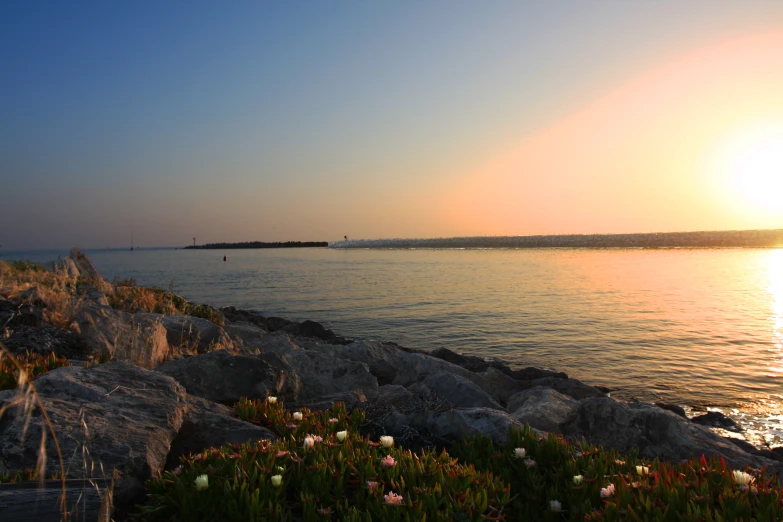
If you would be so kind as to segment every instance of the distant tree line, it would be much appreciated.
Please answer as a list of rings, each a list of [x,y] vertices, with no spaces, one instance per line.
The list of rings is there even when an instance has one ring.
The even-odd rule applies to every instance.
[[[262,242],[256,241],[254,242],[228,243],[216,243],[201,245],[192,245],[184,247],[186,249],[249,249],[272,248],[292,248],[315,247],[327,247],[329,242],[302,242],[298,241],[276,242]]]

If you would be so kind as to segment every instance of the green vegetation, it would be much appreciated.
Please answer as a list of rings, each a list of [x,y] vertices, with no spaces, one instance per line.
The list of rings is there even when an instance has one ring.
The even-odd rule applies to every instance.
[[[24,382],[34,379],[47,372],[54,369],[65,366],[70,366],[70,363],[63,357],[57,357],[54,353],[47,355],[28,353],[24,355],[18,355],[14,357],[16,364],[9,358],[8,354],[4,352],[0,352],[0,390],[14,389],[19,385],[20,370],[25,372]]]
[[[141,507],[140,520],[331,520],[571,520],[610,521],[619,520],[770,521],[783,519],[783,491],[777,479],[762,479],[760,475],[729,471],[720,460],[695,460],[685,464],[644,462],[634,455],[625,456],[583,443],[574,445],[552,434],[542,438],[529,429],[512,429],[504,446],[481,437],[455,444],[449,452],[424,451],[416,454],[383,441],[372,441],[359,433],[365,415],[358,411],[348,414],[340,403],[330,410],[287,412],[279,402],[243,400],[234,407],[240,418],[266,426],[279,435],[279,440],[226,446],[183,458],[180,467],[148,482],[149,502]]]

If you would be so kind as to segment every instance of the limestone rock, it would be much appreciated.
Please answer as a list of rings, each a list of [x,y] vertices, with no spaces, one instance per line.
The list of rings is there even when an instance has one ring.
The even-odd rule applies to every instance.
[[[326,396],[353,391],[361,391],[368,399],[373,400],[378,396],[378,381],[370,372],[366,364],[349,360],[335,358],[310,350],[295,350],[282,357],[294,370],[301,382],[299,397],[299,402],[306,402]]]
[[[166,335],[166,330],[158,319],[157,314],[131,314],[96,304],[87,304],[78,313],[75,319],[76,329],[92,352],[102,356],[109,356],[116,360],[129,361],[146,368],[154,367],[169,357],[170,349]]]
[[[65,367],[50,371],[35,381],[36,389],[56,433],[69,477],[82,478],[83,473],[100,473],[99,462],[109,478],[116,467],[123,475],[115,490],[115,501],[121,504],[137,500],[144,490],[144,481],[162,471],[172,442],[180,429],[186,409],[186,392],[176,381],[164,375],[121,362],[112,362],[89,368]],[[23,436],[26,415],[18,406],[12,406],[0,420],[0,459],[11,469],[27,469],[35,467],[43,424],[40,412],[33,413],[27,435]],[[46,474],[59,473],[60,469],[52,437],[47,433],[47,451]],[[0,408],[11,403],[17,390],[0,391]],[[94,471],[85,470],[81,450],[84,445],[89,451],[89,458],[95,465]]]
[[[578,400],[590,397],[605,397],[606,393],[593,386],[590,386],[576,379],[570,378],[546,377],[530,381],[531,387],[536,386],[541,386],[551,388],[562,394]]]
[[[252,399],[265,398],[271,395],[277,396],[286,401],[295,401],[300,393],[301,382],[291,366],[274,354],[246,355],[233,355],[224,351],[215,352],[168,361],[159,366],[156,370],[177,380],[190,394],[223,404],[232,405],[244,397]]]
[[[452,404],[457,407],[476,408],[490,408],[500,410],[504,409],[478,386],[471,381],[463,377],[445,371],[441,371],[427,377],[423,382],[427,387]]]
[[[241,420],[235,417],[231,408],[194,396],[187,396],[187,409],[180,430],[172,442],[166,464],[167,470],[178,466],[180,455],[197,453],[212,447],[220,447],[226,444],[241,444],[262,439],[276,440],[276,436],[267,429]]]
[[[223,328],[206,319],[196,317],[180,315],[164,316],[160,320],[166,331],[166,335],[169,345],[173,348],[201,353],[205,353],[215,350],[229,349],[233,348],[233,344]]]
[[[379,386],[378,396],[375,402],[376,405],[383,407],[383,406],[392,407],[398,405],[402,406],[410,401],[412,397],[412,393],[407,389],[398,385],[385,385],[380,387]]]
[[[478,435],[488,436],[494,441],[501,444],[505,443],[510,426],[522,427],[522,425],[506,413],[495,409],[487,408],[460,408],[442,412],[430,414],[427,419],[427,426],[431,432],[445,440],[460,440]]]
[[[609,398],[592,397],[581,401],[561,427],[565,435],[584,436],[591,442],[626,452],[637,446],[642,456],[653,458],[657,457],[675,461],[680,461],[704,455],[725,458],[730,466],[740,469],[748,465],[755,467],[766,465],[776,465],[774,461],[750,455],[735,445],[707,429],[651,404],[639,403],[624,404]]]
[[[528,424],[532,427],[547,432],[559,432],[559,425],[567,419],[570,414],[578,405],[577,401],[550,388],[537,386],[531,389],[523,391],[512,396],[508,402],[508,411],[512,412],[511,417],[522,424]]]
[[[101,275],[83,252],[77,248],[73,248],[70,253],[69,257],[73,262],[77,269],[81,277],[91,280],[97,284],[102,285],[104,281]]]

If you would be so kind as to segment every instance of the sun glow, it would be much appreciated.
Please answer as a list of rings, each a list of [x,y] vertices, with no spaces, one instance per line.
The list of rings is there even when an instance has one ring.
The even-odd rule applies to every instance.
[[[767,126],[749,132],[736,142],[730,155],[728,167],[733,187],[738,195],[758,210],[769,212],[778,212],[783,210],[783,123],[775,126]]]

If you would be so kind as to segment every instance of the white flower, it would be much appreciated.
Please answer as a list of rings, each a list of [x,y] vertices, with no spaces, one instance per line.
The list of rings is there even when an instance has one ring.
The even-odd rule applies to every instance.
[[[515,448],[515,456],[518,458],[524,458],[526,455],[526,449],[524,448]]]
[[[611,484],[606,487],[601,489],[600,491],[600,495],[602,499],[608,498],[615,494],[615,485]]]
[[[649,472],[649,468],[645,466],[639,465],[637,465],[636,468],[637,473],[640,475],[647,475]]]
[[[293,419],[297,421],[301,421],[303,418],[303,414],[300,412],[294,412],[293,415]]]
[[[313,438],[308,436],[304,440],[303,448],[307,449],[312,449],[314,446],[315,442]]]
[[[281,486],[282,480],[282,475],[275,475],[271,477],[271,482],[272,486],[277,487]]]
[[[269,396],[267,399],[267,401],[271,404],[273,404],[277,402],[277,397],[275,396]]]
[[[733,474],[734,481],[739,485],[744,485],[746,486],[754,482],[755,478],[751,475],[743,471],[735,470]]]
[[[561,503],[557,500],[552,500],[549,502],[550,506],[550,510],[553,512],[558,513],[562,511],[562,507]]]
[[[285,470],[285,468],[281,466],[276,466],[276,469],[281,472],[284,472]]]
[[[584,479],[583,475],[577,475],[573,477],[573,481],[575,485],[581,485]]]
[[[347,435],[347,431],[340,431],[336,433],[336,436],[339,441],[344,441]]]
[[[195,486],[197,490],[202,490],[207,488],[209,484],[208,483],[208,477],[205,473],[201,475],[197,476],[195,480]]]
[[[380,442],[382,446],[388,448],[393,446],[394,444],[394,438],[391,436],[381,436],[380,438]]]

